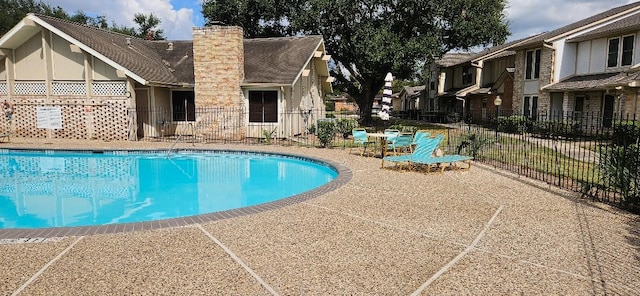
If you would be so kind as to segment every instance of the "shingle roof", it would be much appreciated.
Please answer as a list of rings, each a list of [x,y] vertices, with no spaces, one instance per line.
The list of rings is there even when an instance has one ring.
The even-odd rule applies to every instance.
[[[445,53],[440,59],[436,60],[436,65],[437,65],[441,67],[449,67],[463,63],[470,60],[470,58],[474,57],[477,53]]]
[[[608,37],[617,34],[624,34],[634,32],[640,30],[640,12],[633,15],[623,19],[604,26],[589,32],[568,40],[568,42],[578,42],[593,39],[604,37]]]
[[[584,27],[620,13],[633,8],[640,7],[640,2],[637,2],[617,7],[570,24],[554,30],[549,32],[544,33],[523,43],[518,45],[517,48],[522,48],[522,49],[531,47],[536,46],[545,41],[580,28]]]
[[[535,38],[537,35],[529,37],[516,40],[503,44],[484,49],[483,51],[476,53],[466,53],[460,54],[452,53],[448,53],[443,56],[443,58],[438,61],[438,65],[445,67],[449,67],[458,65],[469,62],[483,59],[490,60],[508,56],[515,55],[515,51],[508,50],[513,46],[523,42],[529,39]]]
[[[419,85],[421,86],[404,86],[402,91],[408,94],[407,95],[407,96],[412,97],[419,96],[421,92],[425,90],[427,86],[423,85]]]
[[[101,29],[42,15],[36,15],[42,20],[62,32],[151,83],[174,85],[194,85],[193,56],[193,41],[157,41],[145,40]],[[292,84],[322,42],[322,36],[305,36],[302,37],[244,39],[245,83]],[[171,44],[173,50],[168,50]],[[127,46],[128,39],[131,45]]]
[[[604,73],[574,76],[563,81],[544,87],[545,90],[594,90],[610,88],[614,86],[627,84],[636,79],[637,74],[632,74],[624,72],[611,72],[607,73]]]
[[[245,83],[261,83],[292,84],[311,57],[322,41],[322,36],[305,36],[303,37],[265,38],[247,39],[244,40],[245,66]]]
[[[184,83],[193,83],[193,81],[181,81],[173,73],[168,66],[163,63],[163,58],[156,50],[156,46],[154,41],[145,40],[101,29],[42,15],[37,15],[37,17],[64,33],[96,51],[109,59],[122,66],[149,82],[154,83],[180,85]],[[130,46],[127,45],[127,40],[130,40]]]

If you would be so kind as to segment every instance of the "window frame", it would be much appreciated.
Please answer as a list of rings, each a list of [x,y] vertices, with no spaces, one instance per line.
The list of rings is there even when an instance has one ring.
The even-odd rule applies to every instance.
[[[539,79],[540,75],[540,71],[541,49],[539,48],[537,49],[529,50],[525,52],[525,80],[532,80]]]
[[[170,98],[171,102],[171,116],[172,122],[195,122],[196,118],[195,113],[196,113],[195,102],[195,90],[171,90]],[[178,97],[174,97],[175,93],[179,93],[183,94],[179,97],[187,100],[186,103],[187,103],[186,110],[176,110],[178,106],[175,101]],[[179,111],[184,111],[180,113]]]
[[[632,66],[634,63],[635,49],[635,45],[636,41],[635,34],[629,34],[625,35],[613,37],[607,39],[606,64],[608,69],[615,68]],[[629,39],[630,37],[632,41],[630,44],[631,48],[627,48],[625,41]],[[616,47],[615,51],[611,51],[612,45],[612,41],[616,40]],[[625,62],[625,57],[628,57],[628,62]],[[615,60],[611,59],[615,57]]]
[[[258,123],[262,123],[273,124],[279,122],[279,101],[280,93],[278,90],[268,89],[260,90],[259,88],[254,90],[248,90],[247,96],[248,104],[248,120],[250,124]],[[272,104],[265,104],[265,93],[272,93],[276,96],[267,99],[276,101]],[[259,108],[254,105],[258,102],[254,102],[256,98],[254,96],[252,99],[252,95],[257,93],[261,93],[260,100],[260,104]],[[265,111],[276,112],[265,117]],[[259,121],[255,119],[256,114],[259,114],[260,119]],[[256,113],[256,108],[261,109],[260,113]]]
[[[538,99],[539,101],[539,96],[537,95],[524,95],[523,97],[522,112],[523,115],[528,118],[535,120],[537,116],[539,104]]]
[[[472,84],[473,82],[473,70],[474,68],[470,66],[466,66],[468,67],[463,67],[462,72],[462,83],[463,85]]]

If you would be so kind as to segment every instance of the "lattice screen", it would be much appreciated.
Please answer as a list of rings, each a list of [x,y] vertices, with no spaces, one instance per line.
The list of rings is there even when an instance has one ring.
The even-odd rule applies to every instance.
[[[61,108],[63,128],[50,131],[53,138],[66,139],[98,139],[107,141],[128,140],[127,101],[122,99],[89,100],[81,99],[65,99],[53,100],[45,105],[43,99],[26,99],[16,106],[14,116],[14,134],[19,137],[48,138],[49,130],[37,128],[37,107],[57,107]]]
[[[52,87],[53,95],[85,95],[87,92],[86,82],[52,82]]]
[[[16,81],[14,84],[14,91],[16,95],[46,95],[47,90],[45,82],[22,82]]]
[[[93,95],[100,96],[124,96],[126,92],[126,82],[122,81],[123,82],[93,82],[92,85]]]
[[[2,82],[1,84],[0,82],[0,95],[4,95],[8,94],[7,84],[6,82]]]

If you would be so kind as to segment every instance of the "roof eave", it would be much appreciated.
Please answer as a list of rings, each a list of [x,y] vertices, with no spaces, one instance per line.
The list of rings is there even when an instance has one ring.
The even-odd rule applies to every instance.
[[[53,33],[64,39],[72,44],[76,45],[86,52],[99,59],[117,70],[123,71],[126,76],[131,78],[137,82],[143,85],[149,85],[149,81],[143,78],[121,65],[108,58],[95,50],[63,32],[59,30],[45,21],[36,16],[32,14],[28,14],[24,19],[29,19]]]

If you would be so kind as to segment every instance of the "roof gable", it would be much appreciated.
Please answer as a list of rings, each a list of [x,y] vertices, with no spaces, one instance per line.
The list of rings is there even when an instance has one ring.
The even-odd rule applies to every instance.
[[[544,42],[552,42],[566,35],[579,30],[583,30],[598,25],[607,19],[624,13],[628,13],[640,10],[640,2],[637,2],[617,7],[581,20],[551,31],[542,34],[517,46],[518,49],[528,48],[540,45]]]
[[[169,68],[163,61],[162,57],[157,51],[153,41],[145,40],[114,32],[67,21],[51,17],[39,15],[33,15],[35,21],[70,42],[79,46],[84,50],[94,55],[115,68],[126,72],[141,84],[153,83],[158,84],[181,85],[190,81],[179,81]]]
[[[576,37],[568,40],[568,42],[577,42],[594,39],[606,37],[611,37],[614,35],[618,35],[636,32],[636,31],[640,30],[640,12],[633,15],[617,21],[594,30]]]
[[[194,86],[193,57],[193,41],[159,41],[145,40],[102,29],[43,15],[30,14],[0,40],[4,41],[3,45],[11,44],[19,45],[24,36],[32,35],[40,30],[34,23],[50,31],[92,55],[144,85]],[[304,67],[311,61],[318,50],[324,51],[322,36],[306,36],[298,37],[244,39],[244,54],[245,84],[267,84],[292,85],[302,74]],[[321,73],[328,75],[327,69],[318,69]],[[324,64],[312,63],[317,66],[326,64],[323,58]],[[8,35],[16,35],[13,39]]]
[[[322,36],[306,36],[302,37],[263,38],[249,39],[244,39],[245,67],[245,83],[251,84],[258,83],[268,83],[286,85],[292,85],[301,73],[303,69],[312,59],[316,50],[320,47],[322,40]]]

